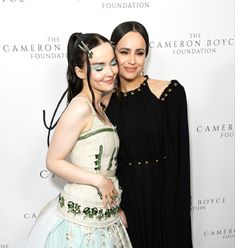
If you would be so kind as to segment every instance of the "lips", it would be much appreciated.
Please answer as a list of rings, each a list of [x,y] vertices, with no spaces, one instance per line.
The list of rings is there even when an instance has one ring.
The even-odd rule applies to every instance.
[[[125,71],[130,72],[135,72],[137,69],[137,67],[124,67]]]
[[[108,84],[113,84],[114,79],[113,78],[109,80],[105,80],[104,82]]]

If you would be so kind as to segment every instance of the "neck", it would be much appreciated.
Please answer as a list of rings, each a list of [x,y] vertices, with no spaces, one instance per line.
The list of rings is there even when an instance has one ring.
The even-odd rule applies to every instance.
[[[133,90],[137,88],[142,84],[145,79],[146,78],[141,75],[140,75],[134,79],[130,80],[126,79],[122,77],[120,77],[120,87],[121,91],[126,92]]]
[[[85,85],[84,83],[84,86],[81,92],[79,93],[82,95],[86,97],[90,100],[91,103],[92,101],[92,95],[88,86],[89,85]],[[93,89],[94,94],[95,98],[95,104],[96,106],[100,106],[101,101],[102,93],[98,91]]]

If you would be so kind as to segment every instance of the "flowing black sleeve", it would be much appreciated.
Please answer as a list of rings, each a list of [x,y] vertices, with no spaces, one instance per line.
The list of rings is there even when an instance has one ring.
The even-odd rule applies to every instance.
[[[188,118],[187,103],[186,96],[184,88],[179,86],[179,96],[178,100],[179,110],[179,126],[178,124],[179,139],[178,143],[179,147],[178,151],[179,151],[178,163],[179,165],[179,177],[178,192],[179,200],[177,206],[176,212],[179,224],[182,223],[181,227],[180,234],[184,243],[181,247],[190,247],[191,239],[191,232],[190,209],[191,196],[190,183],[190,156],[189,141]]]
[[[191,200],[190,185],[190,163],[188,117],[186,93],[182,85],[175,80],[172,80],[170,87],[171,91],[166,100],[166,119],[167,123],[166,138],[167,151],[166,186],[166,211],[168,211],[166,216],[169,218],[166,223],[172,223],[167,229],[173,238],[171,242],[176,242],[175,248],[192,248],[191,228],[190,205]]]

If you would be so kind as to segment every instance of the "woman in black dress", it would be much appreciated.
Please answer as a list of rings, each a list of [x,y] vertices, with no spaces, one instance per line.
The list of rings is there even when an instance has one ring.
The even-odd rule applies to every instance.
[[[120,140],[120,148],[118,156],[118,176],[123,189],[122,208],[126,215],[128,226],[128,232],[134,248],[192,248],[190,212],[190,176],[189,143],[186,96],[183,86],[175,80],[168,81],[148,79],[148,76],[143,76],[144,63],[149,50],[149,40],[147,31],[142,24],[135,22],[126,22],[117,26],[112,33],[111,41],[114,45],[119,67],[119,76],[116,89],[112,94],[109,104],[107,99],[103,102],[108,105],[106,112],[112,123],[116,126]]]

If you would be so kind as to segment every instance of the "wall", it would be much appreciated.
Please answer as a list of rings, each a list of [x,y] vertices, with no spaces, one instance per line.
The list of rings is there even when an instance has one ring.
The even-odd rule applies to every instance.
[[[0,248],[19,248],[41,209],[49,200],[55,197],[64,183],[45,169],[45,158],[47,150],[47,137],[48,131],[43,124],[42,111],[46,109],[46,122],[48,126],[55,108],[66,87],[66,47],[69,36],[74,32],[97,32],[109,37],[114,27],[123,21],[135,20],[144,24],[150,33],[150,56],[151,62],[146,65],[145,72],[153,78],[164,79],[177,79],[185,88],[188,99],[192,168],[192,219],[194,248],[233,248],[235,243],[234,202],[234,41],[234,0],[208,0],[132,0],[60,0],[0,0],[0,25],[1,29],[0,48],[0,69],[1,73],[0,110],[1,115],[0,142],[1,157],[0,188]],[[63,109],[64,101],[59,109],[55,121]]]

